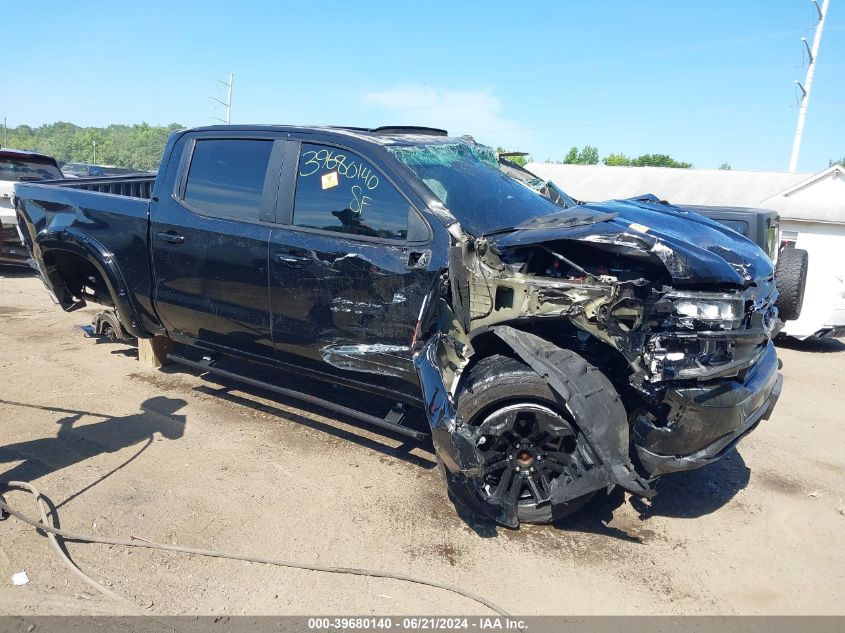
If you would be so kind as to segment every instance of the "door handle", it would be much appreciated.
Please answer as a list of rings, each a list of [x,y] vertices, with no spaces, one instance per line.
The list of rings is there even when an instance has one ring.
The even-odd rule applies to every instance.
[[[162,232],[157,233],[158,238],[165,242],[173,244],[180,244],[185,241],[185,237],[176,233],[172,231]]]
[[[273,259],[275,262],[282,263],[289,266],[299,266],[309,261],[309,258],[297,256],[282,252],[274,253]]]

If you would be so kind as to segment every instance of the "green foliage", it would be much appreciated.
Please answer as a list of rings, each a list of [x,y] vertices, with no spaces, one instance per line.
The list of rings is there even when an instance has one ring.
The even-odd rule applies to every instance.
[[[145,123],[130,125],[113,125],[103,128],[89,127],[83,128],[67,122],[59,122],[34,128],[24,125],[8,129],[8,146],[12,148],[37,151],[51,156],[62,162],[82,162],[144,170],[157,168],[167,139],[172,132],[184,127],[176,123],[166,126],[151,126]],[[96,161],[94,157],[94,140],[96,144]]]
[[[577,147],[572,147],[567,154],[562,162],[565,164],[574,164],[593,165],[599,163],[599,156],[598,149],[593,146],[586,145],[579,151]]]
[[[580,164],[594,165],[599,163],[599,154],[598,149],[594,146],[588,146],[588,145],[583,148],[579,154],[579,158]]]
[[[623,153],[612,153],[603,159],[603,164],[610,166],[632,166],[632,159]]]
[[[666,154],[644,154],[634,158],[629,157],[623,153],[610,153],[603,161],[605,165],[614,166],[638,166],[636,167],[648,166],[678,168],[688,168],[693,167],[691,163],[677,161]],[[728,170],[731,167],[727,166]]]
[[[727,163],[724,163],[719,166],[719,170],[730,170],[732,169],[731,165]]]
[[[611,153],[602,160],[605,165],[612,166],[649,166],[679,168],[692,168],[692,163],[677,161],[667,154],[645,154],[632,158],[623,153]],[[554,162],[566,164],[578,164],[593,165],[599,162],[599,150],[594,146],[585,145],[580,151],[576,146],[571,148],[562,161],[553,161],[549,160],[545,162]]]
[[[668,155],[664,154],[645,154],[638,157],[631,162],[635,166],[650,166],[659,167],[682,168],[691,168],[693,164],[686,162],[680,162],[675,160]]]
[[[838,164],[844,167],[845,167],[845,156],[843,156],[843,157],[837,160],[831,160],[829,163],[829,167],[831,167],[836,164]]]

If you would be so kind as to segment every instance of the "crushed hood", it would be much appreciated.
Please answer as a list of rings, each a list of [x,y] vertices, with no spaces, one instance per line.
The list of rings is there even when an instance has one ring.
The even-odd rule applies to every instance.
[[[754,242],[720,224],[696,213],[663,203],[652,195],[637,198],[579,205],[556,214],[537,217],[504,234],[489,237],[500,251],[553,241],[575,241],[594,244],[601,249],[635,257],[657,258],[664,264],[674,282],[682,285],[703,284],[722,284],[744,286],[756,280],[771,278],[774,272],[772,262]]]

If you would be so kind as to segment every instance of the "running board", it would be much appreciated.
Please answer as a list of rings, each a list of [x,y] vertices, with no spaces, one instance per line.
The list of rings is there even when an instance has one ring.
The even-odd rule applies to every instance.
[[[412,438],[419,441],[424,441],[428,438],[428,434],[405,427],[393,422],[352,409],[312,395],[288,389],[215,367],[211,364],[193,361],[186,358],[171,354],[168,358],[174,362],[201,371],[210,373],[237,381],[311,404],[318,407],[344,415],[377,427]]]

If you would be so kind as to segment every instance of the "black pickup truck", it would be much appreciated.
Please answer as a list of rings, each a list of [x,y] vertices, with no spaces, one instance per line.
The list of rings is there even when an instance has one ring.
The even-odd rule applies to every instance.
[[[435,129],[227,126],[178,131],[169,138],[157,176],[71,180],[16,185],[15,201],[25,242],[45,283],[66,311],[92,301],[107,306],[127,337],[167,337],[214,362],[172,356],[180,362],[233,376],[221,366],[228,359],[248,360],[373,393],[424,412],[432,442],[453,495],[505,525],[550,521],[575,511],[598,491],[617,484],[635,495],[651,496],[654,476],[701,466],[721,457],[773,411],[782,383],[771,335],[777,321],[777,294],[771,261],[753,242],[700,215],[660,203],[655,197],[563,208],[502,172],[494,150]],[[308,401],[417,438],[393,407],[384,419],[307,395]]]

